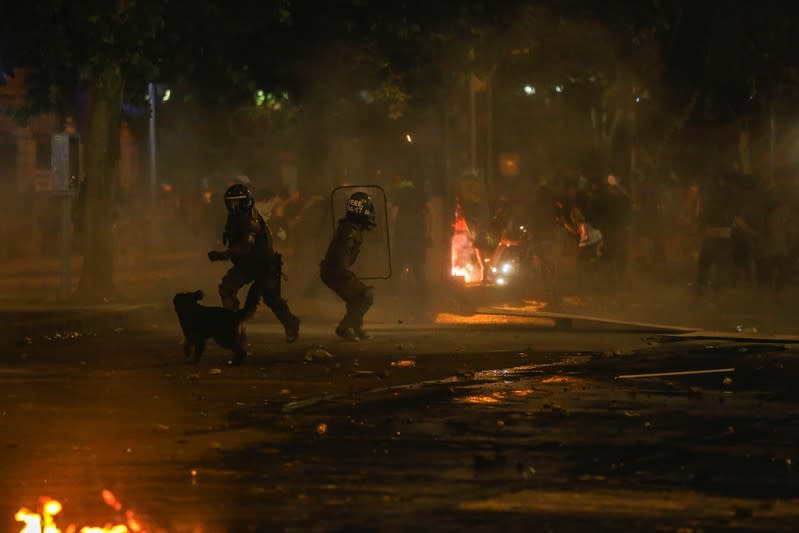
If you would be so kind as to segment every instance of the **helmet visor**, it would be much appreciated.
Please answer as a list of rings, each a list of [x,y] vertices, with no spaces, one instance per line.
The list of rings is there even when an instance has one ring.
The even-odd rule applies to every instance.
[[[237,195],[235,196],[227,196],[225,199],[225,203],[227,208],[229,212],[234,213],[239,213],[249,209],[250,199],[247,195]]]

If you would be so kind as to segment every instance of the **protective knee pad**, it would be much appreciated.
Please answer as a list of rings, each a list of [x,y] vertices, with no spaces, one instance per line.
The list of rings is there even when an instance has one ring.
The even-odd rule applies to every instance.
[[[366,305],[369,307],[374,303],[374,292],[373,287],[366,287],[363,298]]]
[[[366,287],[358,300],[357,305],[358,310],[362,313],[364,313],[373,305],[374,301],[374,292],[372,287]]]

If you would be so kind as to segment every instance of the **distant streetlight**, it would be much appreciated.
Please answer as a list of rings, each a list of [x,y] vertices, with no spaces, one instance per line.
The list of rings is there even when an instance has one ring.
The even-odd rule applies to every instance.
[[[374,98],[371,93],[367,90],[361,90],[359,93],[359,97],[363,102],[368,103],[372,103],[374,99]]]
[[[263,90],[258,90],[255,94],[254,99],[256,106],[260,107],[263,106],[263,105],[266,100],[266,96]]]
[[[149,103],[149,133],[148,137],[149,145],[149,203],[151,210],[155,207],[158,194],[157,159],[157,133],[156,129],[157,105],[169,101],[171,96],[171,90],[162,84],[152,82],[147,85],[147,93],[145,98]]]
[[[526,95],[535,95],[536,93],[536,88],[530,85],[525,85],[523,89]]]
[[[562,93],[563,89],[564,88],[560,85],[556,85],[555,87],[555,91],[558,93]]]

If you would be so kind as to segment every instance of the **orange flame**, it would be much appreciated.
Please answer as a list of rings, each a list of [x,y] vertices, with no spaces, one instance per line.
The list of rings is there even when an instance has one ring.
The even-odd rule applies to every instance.
[[[480,260],[478,251],[474,246],[474,239],[466,221],[460,208],[456,208],[455,217],[455,222],[453,226],[453,234],[451,240],[451,275],[454,277],[460,277],[464,279],[465,283],[478,283],[482,281],[483,277],[482,265]]]
[[[120,511],[122,507],[121,503],[117,500],[113,493],[109,491],[104,489],[101,494],[104,502],[110,507],[117,511]]]
[[[63,508],[60,502],[49,497],[41,497],[39,502],[41,510],[39,514],[21,506],[15,515],[15,521],[25,523],[20,533],[62,533],[55,521],[55,516],[59,514]],[[65,533],[147,533],[142,524],[131,510],[126,510],[125,515],[125,524],[107,524],[101,527],[93,526],[86,526],[79,528],[73,524],[67,526]],[[118,512],[122,510],[123,506],[109,490],[103,490],[101,495],[105,504]]]

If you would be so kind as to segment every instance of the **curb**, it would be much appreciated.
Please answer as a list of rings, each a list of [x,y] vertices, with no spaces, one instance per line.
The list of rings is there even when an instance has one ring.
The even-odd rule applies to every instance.
[[[132,324],[146,320],[163,311],[165,307],[160,304],[132,304],[130,305],[106,305],[73,307],[29,308],[31,307],[7,308],[0,310],[0,341],[4,344],[16,344],[30,342],[34,339],[38,339],[59,336],[67,336],[76,332],[104,333],[128,327]]]

